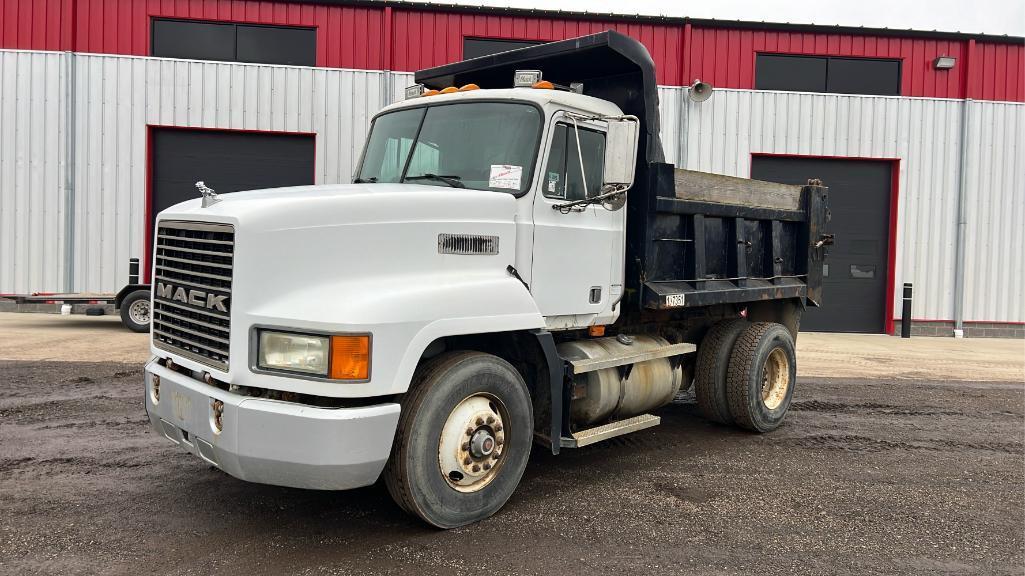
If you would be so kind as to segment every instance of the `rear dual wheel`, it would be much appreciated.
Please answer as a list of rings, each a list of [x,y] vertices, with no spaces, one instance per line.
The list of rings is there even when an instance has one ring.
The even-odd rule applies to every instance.
[[[418,369],[413,386],[404,402],[390,458],[384,473],[385,483],[392,497],[400,507],[438,528],[452,528],[472,523],[491,516],[505,504],[517,486],[526,466],[532,442],[532,408],[528,390],[520,374],[507,362],[495,356],[478,352],[452,352],[434,358]]]
[[[796,381],[796,358],[793,339],[788,330],[781,324],[764,322],[752,323],[742,319],[721,321],[712,327],[701,342],[696,363],[695,390],[699,408],[706,419],[722,424],[733,424],[757,432],[771,431],[781,425],[790,406]]]
[[[743,428],[757,432],[767,432],[775,429],[782,424],[791,403],[796,381],[796,357],[793,339],[789,331],[782,324],[761,322],[752,324],[741,333],[734,344],[726,380],[726,390],[730,413],[735,424]]]

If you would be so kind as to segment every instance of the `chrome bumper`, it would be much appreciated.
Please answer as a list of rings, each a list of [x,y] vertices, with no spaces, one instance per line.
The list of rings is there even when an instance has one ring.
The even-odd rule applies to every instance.
[[[399,416],[400,405],[391,403],[348,409],[329,409],[233,394],[168,369],[152,360],[145,368],[146,408],[153,428],[161,435],[207,462],[240,479],[253,482],[301,488],[337,490],[366,486],[375,482],[387,461]],[[222,430],[215,429],[213,404],[215,400],[223,401]],[[159,401],[153,393],[154,376],[159,376]]]

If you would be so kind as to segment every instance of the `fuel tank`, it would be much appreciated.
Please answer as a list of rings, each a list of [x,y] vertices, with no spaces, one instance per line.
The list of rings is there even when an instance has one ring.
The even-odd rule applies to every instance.
[[[573,383],[570,406],[570,419],[572,424],[578,426],[592,424],[612,419],[616,420],[641,414],[669,403],[678,392],[683,381],[683,372],[681,366],[673,364],[671,357],[636,363],[627,371],[619,367],[600,370],[576,376]],[[564,342],[557,346],[560,355],[567,360],[589,359],[621,355],[653,349],[669,345],[668,341],[658,336],[641,335],[629,337],[610,337]]]

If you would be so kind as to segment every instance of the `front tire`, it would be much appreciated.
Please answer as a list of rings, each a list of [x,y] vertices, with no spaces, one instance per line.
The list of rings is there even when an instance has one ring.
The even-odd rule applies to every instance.
[[[150,328],[151,316],[150,290],[137,290],[132,292],[122,301],[120,309],[120,314],[123,325],[134,332],[148,332]]]
[[[418,369],[411,389],[404,401],[390,458],[384,472],[385,485],[399,507],[438,528],[455,528],[485,519],[499,510],[514,492],[526,467],[532,443],[532,408],[528,390],[520,374],[507,362],[490,354],[463,351],[443,354]]]
[[[773,430],[781,425],[790,406],[796,383],[796,357],[793,339],[788,329],[781,324],[760,322],[750,325],[737,339],[732,351],[727,379],[727,391],[730,412],[736,424],[742,428],[761,433]]]

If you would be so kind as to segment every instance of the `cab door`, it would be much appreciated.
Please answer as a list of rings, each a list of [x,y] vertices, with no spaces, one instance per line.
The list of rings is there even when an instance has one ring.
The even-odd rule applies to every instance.
[[[548,142],[533,206],[534,237],[531,282],[531,292],[550,329],[576,328],[612,321],[611,312],[622,286],[623,234],[624,209],[609,211],[597,203],[573,208],[563,206],[568,202],[593,197],[601,192],[605,147],[605,127],[600,123],[577,120],[576,126],[570,118],[557,116],[548,136]]]

